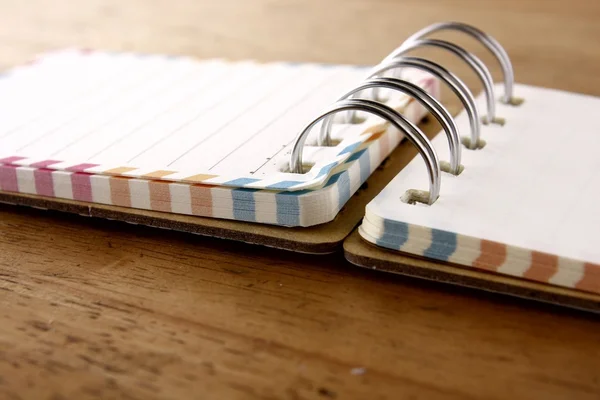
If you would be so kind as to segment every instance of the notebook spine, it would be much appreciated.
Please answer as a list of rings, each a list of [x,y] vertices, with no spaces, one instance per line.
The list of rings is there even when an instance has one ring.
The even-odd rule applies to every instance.
[[[491,73],[485,64],[477,57],[465,49],[449,41],[424,38],[430,34],[446,30],[454,30],[468,35],[479,41],[495,56],[503,71],[504,93],[500,101],[506,104],[516,106],[524,100],[514,97],[514,75],[512,65],[506,52],[497,40],[477,28],[458,22],[443,22],[428,26],[412,35],[371,70],[362,83],[342,96],[327,110],[312,121],[300,132],[295,141],[289,164],[291,172],[302,173],[302,150],[309,134],[316,125],[321,124],[317,142],[321,146],[332,146],[330,133],[335,122],[333,118],[338,113],[344,113],[344,123],[356,123],[356,111],[372,114],[388,121],[391,125],[405,133],[408,139],[417,149],[425,161],[429,177],[429,192],[409,190],[402,200],[410,203],[421,202],[431,205],[435,202],[439,195],[441,184],[441,171],[457,175],[462,171],[461,160],[461,146],[471,151],[482,148],[485,143],[481,138],[482,123],[504,125],[504,120],[496,114],[496,98]],[[441,125],[447,137],[450,153],[450,162],[440,161],[431,142],[417,126],[406,119],[401,113],[386,105],[386,100],[380,96],[380,90],[393,90],[409,96],[414,99],[432,114]],[[461,137],[456,122],[443,104],[422,89],[402,78],[402,70],[407,68],[418,69],[434,76],[447,85],[458,98],[464,107],[469,120],[470,135]],[[472,92],[458,76],[442,66],[425,58],[406,56],[409,52],[422,47],[431,47],[447,51],[460,58],[476,73],[483,85],[485,94],[487,114],[482,118]]]

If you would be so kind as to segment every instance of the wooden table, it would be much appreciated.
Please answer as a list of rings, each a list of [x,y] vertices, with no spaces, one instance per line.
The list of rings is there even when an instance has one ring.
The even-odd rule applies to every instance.
[[[420,398],[490,398],[597,399],[600,392],[600,325],[596,317],[553,307],[357,269],[343,260],[341,254],[321,257],[294,254],[231,242],[23,208],[0,206],[0,398],[70,399],[105,398],[259,398],[263,399]],[[0,63],[3,68],[25,61],[40,51],[73,45],[106,49],[242,59],[309,61],[374,64],[414,30],[435,21],[456,19],[479,25],[501,41],[513,59],[518,81],[600,95],[600,1],[341,1],[145,0],[31,1],[0,0]]]

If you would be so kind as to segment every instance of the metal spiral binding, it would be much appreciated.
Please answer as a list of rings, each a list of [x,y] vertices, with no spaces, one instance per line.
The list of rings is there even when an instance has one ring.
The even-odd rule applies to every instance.
[[[364,82],[344,95],[326,111],[306,126],[296,138],[289,163],[290,171],[294,173],[303,173],[302,162],[302,151],[309,133],[320,121],[322,123],[317,142],[319,146],[332,146],[330,135],[334,115],[343,112],[347,123],[353,123],[357,111],[369,113],[388,121],[391,125],[405,133],[409,141],[416,147],[425,161],[429,176],[429,192],[419,196],[419,200],[431,205],[439,195],[441,180],[441,167],[437,154],[430,141],[417,126],[408,120],[398,112],[384,104],[384,100],[379,95],[380,89],[399,91],[415,99],[433,115],[442,126],[448,139],[450,154],[450,168],[443,170],[456,175],[460,174],[461,146],[457,125],[448,110],[437,100],[423,89],[414,84],[395,77],[381,77],[388,72],[397,73],[405,68],[415,68],[433,75],[446,84],[459,99],[465,108],[470,124],[470,138],[463,138],[462,143],[469,149],[481,148],[483,143],[480,139],[481,123],[492,123],[503,124],[503,119],[497,116],[493,80],[488,68],[479,58],[463,48],[453,43],[437,39],[425,39],[429,34],[444,30],[456,30],[467,34],[475,38],[491,51],[499,62],[503,72],[504,86],[504,94],[501,101],[510,105],[519,105],[524,100],[514,97],[514,74],[511,62],[505,50],[495,39],[478,29],[469,25],[457,22],[442,22],[424,28],[412,35],[381,62],[370,71]],[[442,66],[426,59],[415,57],[406,57],[407,53],[420,47],[434,47],[448,51],[459,57],[476,73],[483,84],[486,98],[487,114],[485,118],[481,118],[472,92],[457,76]]]
[[[439,159],[430,141],[420,129],[406,118],[390,107],[372,100],[358,99],[345,99],[337,102],[329,109],[315,119],[305,127],[297,137],[292,151],[289,168],[292,173],[303,173],[302,162],[302,154],[304,145],[309,133],[320,121],[329,116],[344,111],[356,110],[369,113],[388,121],[393,126],[397,129],[404,132],[409,141],[416,147],[425,161],[429,175],[429,190],[427,203],[431,205],[438,198],[441,184],[441,171]]]
[[[405,42],[396,52],[394,57],[386,57],[387,61],[391,62],[408,53],[415,49],[427,47],[435,47],[449,51],[457,56],[467,63],[471,68],[479,77],[483,85],[486,96],[487,112],[487,118],[483,121],[492,123],[500,121],[496,116],[495,95],[493,85],[493,79],[486,65],[477,57],[463,48],[447,41],[431,39],[419,39],[409,42]],[[377,92],[374,92],[373,97],[379,101]]]
[[[422,70],[428,72],[447,84],[460,100],[464,106],[470,121],[471,133],[470,140],[467,141],[467,147],[474,150],[480,146],[480,134],[481,124],[478,110],[472,93],[464,83],[455,75],[438,64],[425,59],[413,57],[398,57],[387,63],[383,63],[376,66],[369,74],[369,78],[378,76],[388,71],[404,67],[410,67]],[[330,132],[326,131],[321,134],[323,144],[327,143]]]
[[[403,51],[403,46],[436,32],[447,30],[453,30],[468,34],[483,44],[496,58],[500,64],[503,72],[505,92],[502,101],[507,104],[518,105],[523,101],[514,96],[514,74],[511,62],[507,53],[498,41],[491,36],[477,28],[467,24],[459,22],[450,21],[432,24],[418,31],[405,40],[403,44],[389,54],[384,61],[388,61],[398,55]]]
[[[353,89],[338,99],[338,101],[344,100],[351,97],[355,94],[371,88],[382,88],[394,90],[407,94],[416,100],[430,112],[442,126],[448,138],[450,155],[450,173],[457,175],[460,173],[461,150],[460,143],[460,138],[456,124],[448,110],[434,97],[418,86],[410,82],[404,81],[394,78],[374,78],[366,81],[361,85]],[[320,136],[318,142],[326,141],[330,140],[328,133],[331,129],[333,118],[329,116],[324,118],[321,127]]]

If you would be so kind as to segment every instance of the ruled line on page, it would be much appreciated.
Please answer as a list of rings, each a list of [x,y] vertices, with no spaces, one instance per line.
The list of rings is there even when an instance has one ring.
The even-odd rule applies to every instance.
[[[121,98],[117,105],[107,109],[103,109],[102,112],[105,116],[108,111],[114,113],[108,118],[103,118],[92,125],[87,122],[87,129],[82,133],[71,138],[72,140],[61,149],[51,155],[65,158],[74,153],[83,158],[90,159],[90,150],[92,151],[97,146],[97,142],[104,139],[108,133],[106,129],[112,125],[117,124],[113,129],[113,135],[116,131],[121,134],[126,134],[122,130],[128,117],[133,114],[136,109],[155,106],[160,103],[157,99],[161,98],[180,84],[187,84],[193,71],[188,68],[181,71],[170,71],[160,76],[150,85],[133,92],[128,93]]]
[[[112,159],[116,158],[122,160],[119,162],[125,162],[122,157],[118,157],[114,150],[118,151],[121,150],[129,151],[130,147],[137,145],[144,139],[148,140],[148,137],[141,137],[146,133],[150,133],[148,128],[162,120],[173,116],[173,113],[178,111],[183,108],[189,108],[202,93],[219,82],[227,73],[227,69],[222,65],[212,64],[212,70],[205,70],[198,76],[196,80],[190,83],[188,87],[178,93],[180,96],[170,103],[161,111],[151,115],[145,120],[138,124],[125,135],[121,135],[115,140],[109,143],[88,158],[88,161],[92,161],[104,153],[109,153]],[[163,130],[161,138],[171,133],[167,130]],[[200,74],[200,71],[195,72]]]
[[[53,116],[53,112],[70,105],[77,105],[81,98],[85,98],[90,94],[95,94],[99,88],[105,87],[107,82],[113,82],[116,77],[123,76],[130,72],[135,66],[131,58],[126,58],[126,56],[119,56],[118,60],[110,60],[105,64],[90,66],[92,70],[87,72],[94,75],[94,79],[83,80],[83,87],[78,86],[79,81],[61,79],[63,75],[48,77],[47,81],[51,81],[60,82],[67,95],[57,101],[55,97],[55,91],[51,90],[46,90],[45,86],[34,88],[35,96],[31,96],[31,91],[27,91],[25,87],[18,90],[24,94],[25,104],[21,106],[21,114],[0,121],[0,131],[4,130],[0,137],[5,137],[27,126],[49,116]],[[32,107],[31,99],[39,98],[50,102],[42,103],[43,102],[34,103],[38,108]],[[77,62],[70,66],[72,69],[86,67],[81,62]],[[71,75],[65,74],[69,76],[77,74],[73,71]],[[121,64],[129,61],[129,64],[121,65]],[[87,56],[83,59],[93,56]],[[65,87],[70,88],[65,90]]]
[[[90,113],[100,115],[101,117],[104,105],[115,101],[115,97],[123,88],[128,89],[132,89],[143,87],[145,80],[151,78],[152,74],[160,70],[161,65],[147,64],[145,69],[141,68],[135,71],[130,71],[134,74],[135,78],[130,80],[130,75],[121,78],[114,84],[93,92],[90,96],[84,97],[83,100],[75,100],[68,107],[39,120],[31,125],[27,125],[20,129],[21,134],[14,138],[4,142],[7,146],[19,151],[25,151],[27,146],[38,142],[41,137],[49,145],[59,145],[64,134],[63,130],[67,128],[76,122],[90,123]],[[56,133],[60,136],[54,140],[49,140],[51,136],[55,136]],[[63,136],[59,135],[63,132]],[[43,147],[44,151],[47,147]]]
[[[212,170],[233,154],[242,150],[256,151],[261,153],[259,160],[266,158],[272,158],[278,154],[284,146],[293,141],[299,130],[308,121],[316,117],[321,109],[326,105],[334,102],[345,87],[356,82],[356,74],[344,75],[337,71],[335,76],[326,75],[319,80],[315,80],[312,85],[308,87],[304,94],[296,97],[291,104],[286,104],[279,113],[263,124],[245,140],[230,151],[208,169]],[[255,170],[255,162],[248,172]],[[261,160],[257,162],[264,164]]]
[[[245,90],[255,82],[261,75],[266,73],[265,69],[253,64],[250,74],[241,76],[233,74],[227,82],[216,88],[214,92],[204,94],[196,112],[192,117],[184,121],[174,129],[136,154],[127,161],[129,163],[139,163],[141,158],[156,160],[158,157],[164,160],[162,164],[168,164],[172,158],[168,157],[160,150],[171,144],[179,142],[186,132],[196,124],[201,125],[202,121],[201,118],[205,116],[207,112],[213,110],[217,107],[221,106],[238,92]]]
[[[300,70],[293,68],[295,69],[284,68],[280,76],[275,79],[271,75],[269,78],[268,87],[265,82],[261,86],[268,88],[262,93],[251,93],[248,104],[244,105],[243,108],[232,115],[228,115],[226,119],[211,128],[211,132],[204,137],[199,141],[189,148],[168,164],[169,167],[184,157],[195,150],[200,146],[208,141],[218,134],[222,134],[222,130],[240,118],[251,113],[253,109],[259,106],[265,99],[281,90],[281,85],[292,79],[299,74]],[[232,139],[232,137],[228,137],[225,139]]]

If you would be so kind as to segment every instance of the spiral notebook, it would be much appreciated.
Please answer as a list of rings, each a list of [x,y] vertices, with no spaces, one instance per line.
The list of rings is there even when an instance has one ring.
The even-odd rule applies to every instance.
[[[596,174],[599,122],[589,118],[600,108],[599,98],[516,84],[510,59],[500,44],[484,32],[459,22],[433,24],[414,34],[375,67],[335,65],[241,62],[74,50],[51,53],[0,76],[0,202],[39,207],[231,239],[302,252],[331,253],[344,241],[346,259],[359,266],[463,285],[600,312],[600,253],[594,245],[600,235],[600,220],[594,206],[600,198],[600,182]],[[411,57],[408,53],[420,47],[432,47],[459,57],[476,75],[484,89],[478,97],[453,72],[425,58]],[[454,43],[426,37],[443,30],[457,30],[480,41],[497,58],[503,74],[503,84],[494,84],[488,66],[472,53]],[[451,88],[452,100],[439,101],[441,85]],[[454,117],[447,104],[459,104],[464,110]],[[427,123],[415,125],[428,115]]]

